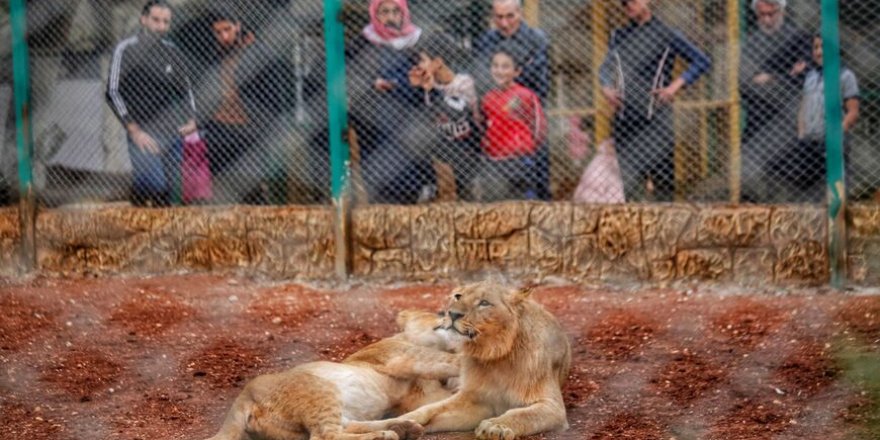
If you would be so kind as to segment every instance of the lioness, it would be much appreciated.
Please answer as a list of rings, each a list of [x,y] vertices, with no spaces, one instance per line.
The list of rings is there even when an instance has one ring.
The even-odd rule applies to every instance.
[[[453,289],[442,326],[463,337],[461,387],[453,396],[392,419],[368,422],[351,422],[345,431],[354,433],[384,430],[409,421],[424,425],[426,432],[475,430],[477,439],[507,440],[551,430],[562,430],[568,427],[561,389],[570,367],[571,351],[568,339],[557,320],[541,306],[528,298],[530,290],[512,290],[487,281]]]
[[[436,313],[404,311],[398,314],[397,322],[402,332],[361,349],[339,363],[322,361],[306,363],[280,373],[261,375],[250,381],[234,402],[219,433],[207,440],[307,439],[318,440],[398,440],[398,433],[388,430],[351,434],[343,433],[343,425],[352,420],[374,420],[392,413],[399,414],[450,396],[451,392],[442,386],[440,380],[459,376],[460,357],[452,353],[454,345],[449,332],[441,329],[441,319]],[[420,435],[421,427],[412,424],[394,426],[401,436]],[[405,432],[414,427],[420,432]]]

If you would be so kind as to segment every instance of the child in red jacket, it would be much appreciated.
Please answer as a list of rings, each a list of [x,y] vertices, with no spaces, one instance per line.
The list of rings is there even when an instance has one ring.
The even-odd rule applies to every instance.
[[[482,148],[486,156],[483,175],[484,189],[483,187],[484,200],[524,199],[535,199],[538,175],[535,166],[537,149],[546,134],[546,122],[539,98],[533,91],[515,82],[522,71],[522,58],[514,46],[501,43],[493,52],[490,71],[495,87],[483,96],[481,108],[485,123],[485,134],[482,141]]]

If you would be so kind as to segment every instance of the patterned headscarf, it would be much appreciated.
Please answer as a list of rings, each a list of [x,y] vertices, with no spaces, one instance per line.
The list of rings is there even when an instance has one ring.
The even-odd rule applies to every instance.
[[[408,6],[407,0],[371,0],[369,6],[370,20],[370,24],[364,28],[363,33],[367,39],[376,44],[389,45],[397,49],[401,49],[413,45],[421,33],[421,29],[412,24]],[[385,26],[378,19],[377,15],[379,7],[383,2],[392,2],[400,8],[402,16],[401,28],[399,30]]]

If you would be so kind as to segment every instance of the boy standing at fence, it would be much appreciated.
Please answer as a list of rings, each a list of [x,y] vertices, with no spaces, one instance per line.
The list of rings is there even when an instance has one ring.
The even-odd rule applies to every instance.
[[[677,30],[671,28],[654,17],[649,6],[651,0],[620,0],[630,24],[613,32],[608,53],[600,69],[599,78],[603,94],[615,112],[613,134],[627,201],[653,200],[672,201],[674,194],[674,139],[672,102],[681,88],[694,82],[711,67],[711,61]],[[688,69],[678,78],[671,80],[675,57],[680,57],[689,63]]]
[[[180,177],[181,137],[193,132],[197,129],[194,119],[195,108],[186,64],[179,49],[165,37],[170,27],[172,12],[170,5],[163,0],[150,0],[143,7],[140,19],[141,29],[137,34],[121,41],[114,49],[106,95],[108,103],[125,128],[127,135],[132,172],[131,203],[140,206],[167,206],[172,200],[172,193]]]
[[[485,157],[481,191],[484,200],[525,199],[536,199],[538,195],[537,149],[546,136],[546,122],[539,97],[532,91],[516,82],[522,71],[523,58],[516,46],[504,42],[497,45],[492,54],[490,73],[495,86],[483,98],[481,109],[485,122],[485,132],[482,142]]]
[[[780,175],[788,176],[786,180],[793,200],[808,202],[819,202],[824,201],[826,166],[825,119],[825,102],[823,72],[823,52],[821,35],[815,34],[812,41],[812,65],[808,70],[806,62],[797,63],[792,73],[796,75],[806,70],[801,105],[798,116],[798,139],[794,151],[786,155],[775,165]],[[859,91],[857,79],[851,70],[842,66],[840,70],[840,86],[844,112],[842,124],[844,132],[844,151],[846,151],[847,138],[859,115]]]
[[[475,121],[477,112],[477,99],[474,80],[470,74],[458,72],[466,63],[464,53],[451,38],[443,34],[432,34],[421,39],[414,49],[418,56],[417,63],[409,72],[409,80],[411,85],[418,88],[419,92],[415,98],[420,101],[427,111],[427,117],[436,131],[432,139],[432,153],[436,160],[451,167],[454,176],[455,190],[458,200],[472,201],[472,188],[473,180],[480,163],[479,135]]]

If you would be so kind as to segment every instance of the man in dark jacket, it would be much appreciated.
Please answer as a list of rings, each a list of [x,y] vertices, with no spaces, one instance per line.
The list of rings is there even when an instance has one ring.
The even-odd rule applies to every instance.
[[[522,70],[516,81],[536,93],[545,107],[549,88],[549,75],[548,38],[542,30],[530,27],[523,21],[522,0],[492,0],[492,20],[494,28],[487,31],[474,42],[474,60],[480,65],[488,66],[496,47],[503,42],[516,46],[518,51],[524,55]],[[536,198],[548,201],[551,197],[549,181],[549,149],[547,143],[543,142],[538,149],[535,162],[532,166],[532,172],[537,193]],[[488,80],[482,87],[491,88],[491,80],[487,70],[477,79]]]
[[[770,195],[784,193],[775,187],[776,177],[768,175],[779,156],[786,154],[787,148],[796,138],[796,118],[803,76],[795,74],[794,67],[799,62],[810,61],[810,36],[785,19],[786,0],[752,0],[751,5],[756,15],[758,29],[749,35],[742,51],[742,60],[739,77],[739,88],[746,115],[746,123],[742,141],[742,201],[761,203],[776,201],[786,201]]]
[[[294,102],[292,74],[293,70],[289,62],[257,39],[256,34],[245,26],[233,11],[222,7],[212,11],[210,23],[219,55],[219,63],[206,77],[203,92],[200,97],[204,99],[205,138],[207,142],[212,173],[217,179],[218,201],[263,204],[270,203],[268,180],[278,166],[273,160],[283,136],[283,128],[280,124],[285,113],[291,110]]]
[[[127,131],[133,175],[131,199],[135,205],[168,205],[180,175],[181,137],[196,130],[194,118],[195,107],[185,60],[175,45],[165,38],[171,22],[172,10],[165,0],[150,0],[144,5],[140,19],[141,29],[138,33],[121,41],[115,48],[110,69],[106,96],[110,106]]]
[[[616,112],[613,123],[613,135],[627,202],[650,200],[672,201],[674,194],[674,135],[672,103],[680,88],[691,84],[711,68],[711,62],[706,55],[685,38],[681,32],[669,27],[654,16],[650,8],[650,0],[625,0],[621,2],[630,24],[614,31],[611,36],[609,49],[599,73],[602,91],[608,102]],[[672,80],[673,66],[677,56],[688,62],[688,69],[680,76]]]

